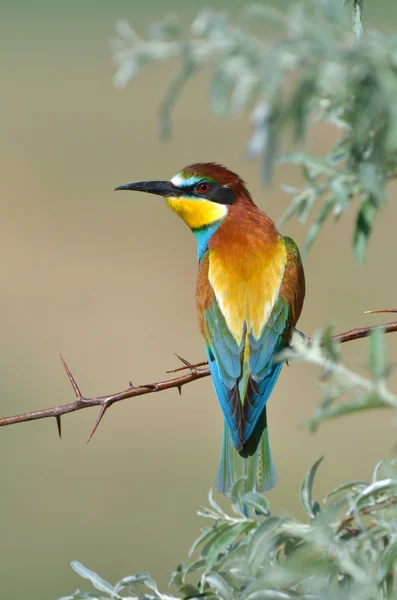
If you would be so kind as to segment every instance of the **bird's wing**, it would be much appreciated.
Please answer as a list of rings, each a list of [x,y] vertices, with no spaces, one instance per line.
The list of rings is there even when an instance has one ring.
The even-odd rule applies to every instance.
[[[245,390],[241,390],[243,401],[243,438],[246,442],[252,434],[280,373],[282,363],[275,361],[276,356],[287,342],[286,334],[289,330],[291,313],[290,307],[280,295],[277,299],[269,318],[258,340],[249,332],[247,342],[246,359],[243,364],[243,373],[246,373],[246,382]]]
[[[300,316],[303,304],[305,293],[305,278],[300,253],[294,241],[288,237],[283,238],[287,251],[287,261],[283,279],[280,290],[280,294],[291,308],[291,329],[293,329]]]
[[[242,344],[238,344],[228,328],[215,296],[214,296],[210,307],[205,312],[204,316],[206,336],[205,334],[206,349],[209,365],[216,393],[231,434],[233,442],[237,449],[241,449],[243,444],[241,437],[242,425],[242,417],[241,404],[238,387],[238,383],[241,373],[241,358]]]

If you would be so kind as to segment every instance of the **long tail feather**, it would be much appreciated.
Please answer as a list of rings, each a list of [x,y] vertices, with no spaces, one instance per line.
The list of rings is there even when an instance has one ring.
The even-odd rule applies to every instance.
[[[267,424],[266,409],[265,409],[259,419],[250,439],[244,448],[241,455],[237,450],[234,445],[226,423],[224,428],[221,458],[216,480],[216,489],[227,496],[229,496],[235,482],[238,478],[243,476],[247,478],[246,483],[246,492],[251,491],[256,491],[260,492],[271,489],[277,483],[277,475],[273,462],[270,448]]]

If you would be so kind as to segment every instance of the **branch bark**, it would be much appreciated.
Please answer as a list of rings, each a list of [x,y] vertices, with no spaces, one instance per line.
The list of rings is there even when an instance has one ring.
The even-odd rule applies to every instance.
[[[186,369],[190,372],[165,380],[139,386],[131,386],[123,391],[109,395],[89,398],[83,396],[71,372],[61,354],[60,356],[63,366],[68,376],[76,396],[75,401],[68,404],[7,417],[0,418],[0,427],[25,422],[48,418],[55,418],[59,435],[61,438],[61,416],[80,410],[95,406],[101,406],[100,412],[86,443],[91,439],[108,408],[117,402],[143,395],[175,388],[181,393],[182,386],[210,375],[208,364],[204,361],[193,365],[185,359],[177,355],[180,360],[184,363],[183,367],[167,372],[175,373]],[[332,336],[333,340],[344,343],[366,337],[376,328],[382,327],[385,333],[397,332],[397,321],[381,325],[356,328]],[[397,309],[378,309],[366,312],[366,314],[389,312],[397,313]],[[307,343],[311,342],[311,337],[305,335]]]

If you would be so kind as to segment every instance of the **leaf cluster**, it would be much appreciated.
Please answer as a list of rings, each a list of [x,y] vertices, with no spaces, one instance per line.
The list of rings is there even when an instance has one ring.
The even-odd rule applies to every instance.
[[[374,31],[362,35],[361,14],[364,0],[353,1],[353,28],[349,6],[341,0],[308,0],[292,4],[285,13],[264,4],[254,4],[244,8],[234,24],[228,14],[208,10],[201,12],[188,30],[174,17],[153,26],[147,39],[140,37],[124,19],[117,26],[117,37],[111,41],[116,68],[115,86],[122,87],[148,64],[178,58],[182,64],[165,92],[159,111],[160,132],[165,138],[171,134],[171,114],[182,87],[201,69],[207,66],[212,70],[209,89],[209,103],[215,115],[224,118],[245,113],[250,115],[252,130],[247,146],[248,157],[259,158],[263,179],[268,180],[276,163],[286,162],[300,165],[304,181],[302,189],[286,188],[292,195],[291,204],[283,219],[297,215],[303,223],[317,209],[306,243],[308,250],[326,219],[331,216],[337,220],[353,204],[357,215],[352,247],[357,261],[363,262],[367,243],[377,214],[387,201],[386,184],[397,172],[397,38]],[[297,144],[304,145],[309,128],[320,121],[327,122],[337,129],[337,141],[325,157],[318,158],[305,151],[280,156],[281,141],[288,131]],[[269,37],[269,24],[273,33]]]
[[[373,409],[386,408],[397,409],[397,396],[387,388],[387,379],[395,368],[387,362],[384,330],[381,326],[374,329],[368,339],[368,349],[366,363],[360,367],[360,371],[364,371],[365,375],[346,366],[341,355],[341,344],[332,337],[332,330],[329,326],[313,335],[309,340],[299,332],[295,334],[291,346],[281,353],[279,357],[290,362],[295,360],[312,364],[320,368],[320,388],[321,396],[313,414],[307,424],[310,431],[315,431],[320,424],[327,420],[346,415]]]
[[[380,462],[375,468],[371,482],[358,481],[347,483],[331,491],[321,503],[312,500],[312,491],[315,475],[322,458],[312,466],[302,482],[301,502],[308,518],[304,521],[272,515],[266,498],[254,492],[243,493],[243,480],[237,481],[231,495],[231,515],[224,512],[209,492],[209,508],[202,507],[198,514],[213,523],[201,529],[201,534],[191,547],[189,555],[195,557],[187,564],[180,564],[172,575],[170,584],[178,591],[176,596],[160,592],[152,578],[146,572],[124,578],[114,586],[77,562],[71,564],[78,574],[92,582],[95,592],[77,592],[61,600],[73,600],[91,598],[98,600],[120,598],[154,600],[193,599],[220,600],[291,600],[297,598],[308,600],[326,599],[339,600],[396,598],[397,531],[395,523],[397,496],[397,477],[393,462]]]

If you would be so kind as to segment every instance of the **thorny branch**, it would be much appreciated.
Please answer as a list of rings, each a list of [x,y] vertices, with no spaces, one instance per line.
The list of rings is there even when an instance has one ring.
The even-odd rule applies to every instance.
[[[111,395],[88,398],[83,396],[71,372],[61,354],[60,356],[63,366],[68,376],[76,396],[75,402],[46,409],[0,418],[0,426],[4,426],[51,417],[56,419],[59,436],[61,436],[61,416],[90,407],[97,406],[101,407],[100,411],[93,428],[88,438],[87,443],[89,442],[106,412],[113,404],[130,398],[174,388],[177,388],[180,394],[183,386],[193,381],[209,376],[210,372],[207,362],[192,364],[181,356],[176,355],[185,366],[167,372],[173,373],[188,369],[189,372],[170,379],[139,386],[131,386],[125,390]],[[332,336],[333,340],[344,343],[366,337],[377,327],[382,327],[385,333],[397,332],[397,321],[378,326],[370,326],[352,329]],[[397,313],[397,309],[377,309],[365,312],[368,314],[388,312]],[[310,345],[311,337],[305,336],[306,341]]]

